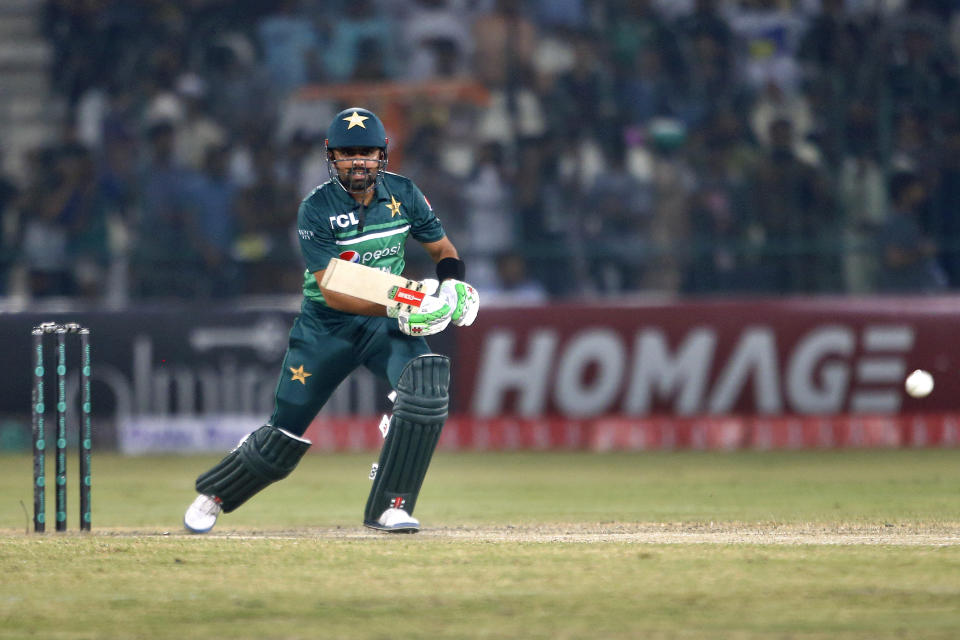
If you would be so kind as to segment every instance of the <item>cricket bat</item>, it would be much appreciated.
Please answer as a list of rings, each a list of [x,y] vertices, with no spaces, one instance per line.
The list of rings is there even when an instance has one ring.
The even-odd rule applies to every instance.
[[[419,308],[427,293],[422,282],[363,265],[331,257],[320,284],[326,289],[390,307],[402,307]]]

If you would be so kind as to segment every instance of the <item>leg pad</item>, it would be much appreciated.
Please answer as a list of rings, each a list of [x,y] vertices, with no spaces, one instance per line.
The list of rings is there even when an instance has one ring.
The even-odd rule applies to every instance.
[[[377,471],[364,513],[364,522],[373,525],[385,510],[392,507],[404,509],[408,514],[412,514],[428,467],[448,413],[450,363],[447,357],[432,354],[417,357],[408,364],[399,378],[393,416],[381,453]]]
[[[249,435],[239,445],[210,470],[199,476],[196,482],[196,490],[200,493],[214,497],[220,502],[224,512],[231,512],[268,485],[290,474],[311,445],[310,441],[300,438],[274,426],[264,425]]]

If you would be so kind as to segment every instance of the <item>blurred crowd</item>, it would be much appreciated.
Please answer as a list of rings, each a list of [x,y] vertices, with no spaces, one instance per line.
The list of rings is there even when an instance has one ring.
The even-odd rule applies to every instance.
[[[332,114],[347,106],[368,106],[385,119],[391,140],[389,168],[420,184],[468,264],[468,278],[491,298],[524,302],[638,294],[712,295],[939,292],[960,286],[960,4],[957,0],[218,0],[47,0],[41,26],[55,52],[50,79],[67,115],[57,141],[31,153],[25,178],[0,177],[1,295],[19,286],[34,297],[81,296],[93,299],[202,298],[298,292],[303,271],[294,231],[298,203],[328,177],[322,141]],[[411,270],[429,271],[422,251],[409,249]]]

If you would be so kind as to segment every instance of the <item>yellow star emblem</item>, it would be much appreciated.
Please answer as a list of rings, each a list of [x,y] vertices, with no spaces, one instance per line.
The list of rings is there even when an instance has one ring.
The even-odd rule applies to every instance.
[[[342,120],[349,123],[348,130],[352,129],[355,125],[365,129],[364,121],[370,117],[359,115],[357,111],[355,111],[350,115]]]
[[[392,218],[400,214],[401,203],[395,199],[391,193],[391,204],[387,205],[387,207],[391,212],[391,218]]]
[[[314,374],[304,371],[304,367],[305,366],[301,365],[297,368],[289,367],[289,369],[293,375],[291,379],[293,381],[299,381],[305,386],[306,378]]]

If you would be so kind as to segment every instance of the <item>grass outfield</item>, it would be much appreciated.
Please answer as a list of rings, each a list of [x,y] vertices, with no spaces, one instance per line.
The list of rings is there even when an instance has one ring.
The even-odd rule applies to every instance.
[[[425,528],[418,535],[382,535],[359,527],[373,455],[308,455],[293,475],[222,518],[213,535],[192,537],[181,532],[182,511],[191,499],[193,478],[217,458],[94,456],[93,535],[77,534],[76,465],[69,459],[70,534],[26,534],[31,501],[29,456],[0,456],[0,638],[662,638],[960,638],[960,451],[917,450],[863,452],[580,454],[437,454],[416,511]]]

